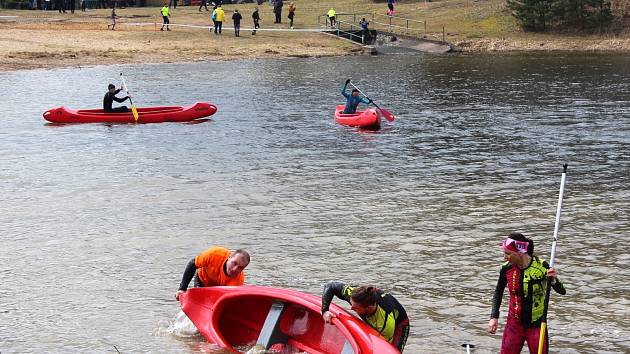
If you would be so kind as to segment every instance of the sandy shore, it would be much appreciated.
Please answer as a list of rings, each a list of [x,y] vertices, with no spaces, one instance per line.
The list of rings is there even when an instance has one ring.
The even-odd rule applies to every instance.
[[[84,13],[66,14],[50,11],[0,11],[0,71],[62,67],[137,63],[179,62],[260,58],[343,56],[363,53],[362,47],[326,34],[291,31],[276,32],[260,31],[254,36],[247,30],[242,30],[241,37],[235,37],[233,30],[225,29],[222,35],[215,35],[206,29],[201,28],[172,26],[172,31],[160,31],[160,23],[153,25],[159,19],[151,14],[159,10],[155,8],[118,9],[120,17],[115,31],[108,30],[107,26],[111,21],[108,17],[111,10],[94,10]],[[189,7],[176,10],[172,23],[196,26],[208,26],[210,21],[207,12],[199,13],[196,8]],[[262,23],[264,27],[281,29],[280,25]],[[251,25],[244,20],[243,29]],[[226,23],[225,27],[231,27],[231,23]]]

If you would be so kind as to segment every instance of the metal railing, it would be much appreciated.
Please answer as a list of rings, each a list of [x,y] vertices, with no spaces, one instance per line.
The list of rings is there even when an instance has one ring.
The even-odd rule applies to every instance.
[[[445,42],[446,36],[444,25],[436,31],[429,32],[427,21],[404,18],[405,17],[381,15],[373,13],[337,13],[336,18],[338,23],[349,25],[351,29],[354,26],[360,29],[359,22],[362,17],[370,20],[370,29],[393,34],[403,35],[414,38],[436,40]],[[328,27],[328,18],[325,14],[318,16],[318,26]]]
[[[341,14],[337,14],[335,22],[337,24],[333,27],[329,26],[328,15],[318,15],[318,26],[326,28],[330,28],[330,31],[334,31],[338,38],[339,37],[347,38],[359,43],[366,44],[366,37],[364,32],[362,31],[360,35],[351,31],[358,31],[362,29],[358,22],[354,21],[359,14]],[[352,16],[352,21],[348,21],[339,19],[340,16]],[[323,25],[322,22],[322,17],[323,19]]]

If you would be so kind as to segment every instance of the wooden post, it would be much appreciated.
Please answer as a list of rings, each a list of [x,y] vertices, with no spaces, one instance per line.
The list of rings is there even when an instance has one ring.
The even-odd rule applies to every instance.
[[[443,25],[443,42],[445,42],[445,28]]]

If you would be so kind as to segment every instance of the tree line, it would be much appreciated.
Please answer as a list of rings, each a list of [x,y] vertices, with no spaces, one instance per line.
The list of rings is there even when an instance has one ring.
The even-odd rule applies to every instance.
[[[544,31],[552,29],[558,29],[601,30],[611,24],[613,17],[611,9],[611,0],[507,0],[507,5],[521,27],[527,31]]]

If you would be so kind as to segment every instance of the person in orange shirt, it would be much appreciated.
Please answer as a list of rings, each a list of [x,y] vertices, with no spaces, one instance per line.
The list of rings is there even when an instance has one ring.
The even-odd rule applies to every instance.
[[[195,287],[224,286],[236,286],[243,285],[245,277],[244,270],[250,262],[250,256],[248,252],[242,249],[238,249],[232,253],[227,249],[222,247],[211,247],[194,258],[188,263],[185,270],[178,290],[175,297],[179,301],[179,296],[187,290],[189,284],[193,277],[195,278]]]

